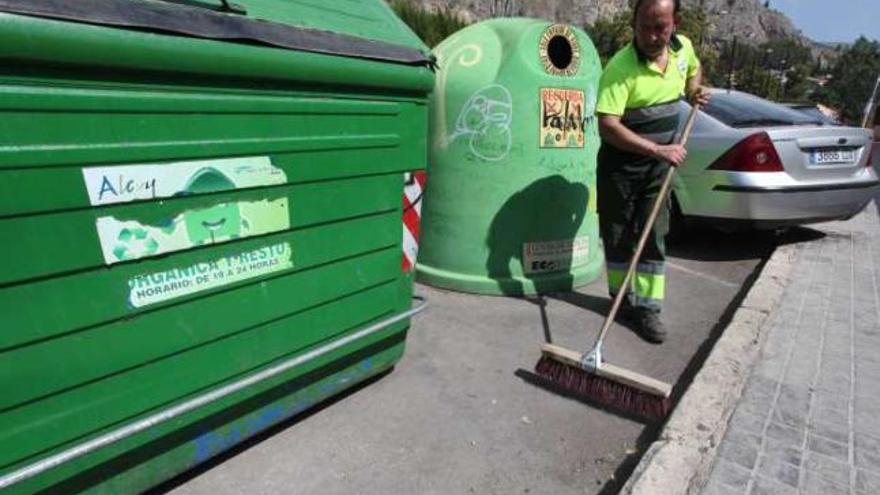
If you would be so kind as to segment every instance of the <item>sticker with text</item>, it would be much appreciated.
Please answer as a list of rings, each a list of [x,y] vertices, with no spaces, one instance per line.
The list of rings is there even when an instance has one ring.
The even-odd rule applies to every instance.
[[[94,206],[123,203],[134,201],[183,196],[238,189],[285,184],[287,180],[284,171],[272,165],[268,156],[198,160],[152,164],[109,166],[83,168],[82,171],[90,203]]]
[[[585,106],[584,91],[579,90],[556,88],[540,88],[540,148],[584,148]]]
[[[291,246],[287,243],[279,243],[228,256],[193,264],[189,266],[139,275],[129,280],[129,295],[128,300],[130,307],[138,308],[246,280],[291,268],[293,264],[291,258]]]
[[[584,236],[569,240],[562,240],[527,243],[523,244],[523,270],[525,274],[565,271],[573,267],[580,266],[587,263],[589,256],[589,237]]]

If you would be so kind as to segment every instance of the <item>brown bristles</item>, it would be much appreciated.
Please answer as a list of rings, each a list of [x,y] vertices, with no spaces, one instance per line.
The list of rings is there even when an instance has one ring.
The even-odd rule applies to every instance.
[[[581,368],[560,362],[545,355],[536,363],[535,373],[575,396],[579,396],[612,409],[651,420],[663,419],[668,414],[670,407],[670,402],[668,398],[651,394],[627,385],[610,380],[589,372]]]

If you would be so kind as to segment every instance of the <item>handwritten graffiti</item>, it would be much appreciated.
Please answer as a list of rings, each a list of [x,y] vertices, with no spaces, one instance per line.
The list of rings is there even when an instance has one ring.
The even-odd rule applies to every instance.
[[[588,89],[585,94],[584,113],[584,129],[588,129],[594,122],[596,117],[595,112],[597,100],[597,87],[593,87]]]
[[[456,119],[455,132],[449,137],[448,142],[452,142],[459,138],[464,137],[468,139],[471,152],[478,158],[489,161],[497,161],[506,157],[512,145],[511,127],[513,107],[511,93],[503,86],[496,84],[492,84],[478,90],[468,99]]]
[[[482,48],[478,45],[474,44],[467,44],[442,52],[438,53],[438,64],[442,69],[438,71],[436,83],[436,108],[444,110],[434,112],[438,130],[442,130],[444,137],[447,129],[446,100],[447,78],[449,73],[455,71],[455,67],[464,67],[469,68],[475,66],[482,60],[483,56]],[[438,140],[437,142],[444,145],[448,143],[448,140]],[[445,63],[448,58],[449,62],[447,66]],[[449,54],[447,57],[445,53]]]

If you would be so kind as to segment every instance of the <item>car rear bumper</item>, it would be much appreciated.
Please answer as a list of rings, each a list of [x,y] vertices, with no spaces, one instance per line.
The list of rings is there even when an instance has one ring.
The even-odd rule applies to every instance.
[[[690,201],[684,212],[688,217],[743,221],[754,226],[771,228],[781,226],[811,223],[848,218],[860,212],[877,194],[880,183],[875,177],[870,180],[844,183],[798,186],[716,185],[711,188],[711,201]]]

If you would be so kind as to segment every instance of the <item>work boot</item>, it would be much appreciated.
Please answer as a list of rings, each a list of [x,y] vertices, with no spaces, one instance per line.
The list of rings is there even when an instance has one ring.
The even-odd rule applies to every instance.
[[[649,342],[657,344],[663,343],[666,337],[666,332],[663,324],[660,318],[660,312],[640,309],[636,311],[636,329],[639,335],[644,339]]]
[[[636,324],[638,320],[636,308],[631,303],[628,297],[624,297],[616,315],[615,316],[615,321],[632,324]],[[612,293],[611,298],[613,303],[614,296]]]

